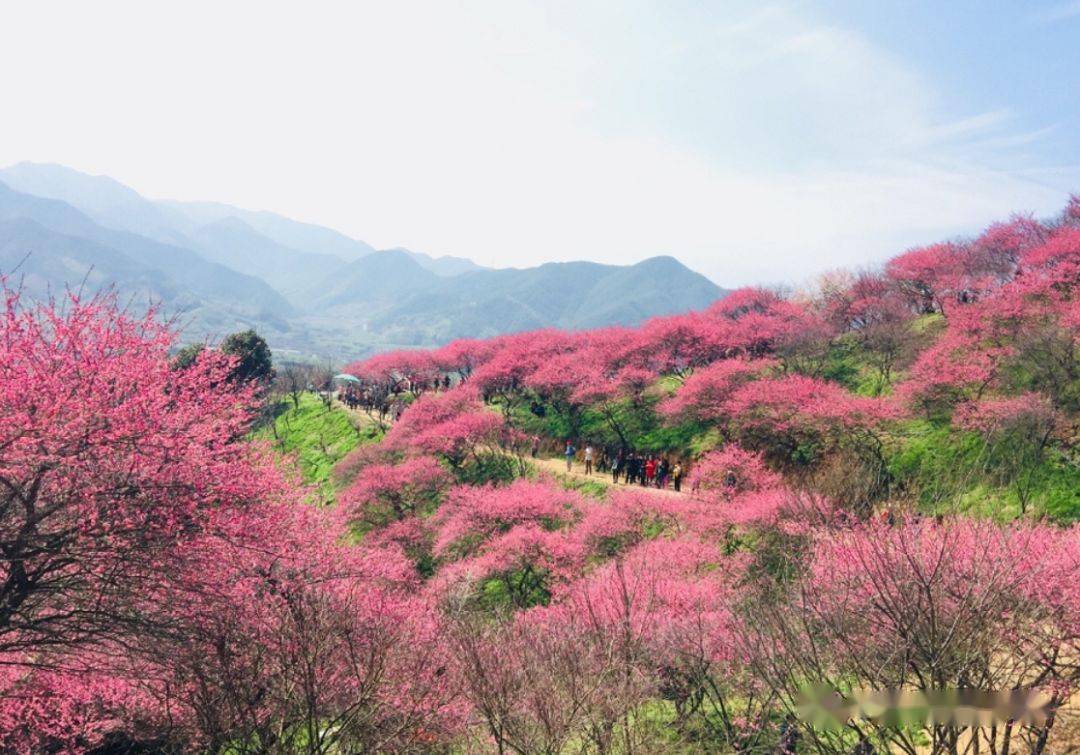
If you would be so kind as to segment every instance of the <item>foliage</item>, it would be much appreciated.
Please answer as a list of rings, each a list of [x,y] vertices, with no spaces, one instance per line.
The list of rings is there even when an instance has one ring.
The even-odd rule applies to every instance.
[[[272,355],[266,341],[253,330],[249,330],[231,334],[222,341],[219,349],[222,353],[235,359],[231,379],[241,381],[268,382],[273,376]]]
[[[329,475],[333,466],[357,446],[378,439],[378,432],[373,426],[363,424],[344,409],[339,407],[328,408],[315,394],[304,393],[299,397],[298,406],[282,404],[277,405],[278,412],[271,422],[254,433],[256,438],[269,441],[277,451],[295,460],[303,481],[317,487],[322,501],[333,501],[335,489]]]

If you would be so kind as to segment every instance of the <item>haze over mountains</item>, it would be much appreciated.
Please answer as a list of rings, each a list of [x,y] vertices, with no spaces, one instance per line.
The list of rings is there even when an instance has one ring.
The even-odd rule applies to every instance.
[[[463,336],[481,337],[543,327],[588,328],[614,324],[634,325],[651,316],[701,308],[727,292],[670,257],[654,257],[633,265],[618,266],[584,262],[550,263],[528,269],[490,269],[460,257],[437,257],[404,249],[379,250],[329,228],[295,221],[270,212],[252,211],[212,202],[152,201],[109,177],[91,176],[59,165],[21,163],[0,170],[0,272],[20,281],[29,296],[43,296],[73,286],[93,291],[113,286],[136,307],[158,301],[164,314],[178,317],[186,340],[212,339],[252,326],[265,335],[273,347],[303,354],[347,358],[390,347],[432,345]]]

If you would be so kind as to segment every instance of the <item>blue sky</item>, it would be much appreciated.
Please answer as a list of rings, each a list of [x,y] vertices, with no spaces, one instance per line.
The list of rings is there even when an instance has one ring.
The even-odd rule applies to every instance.
[[[104,0],[95,4],[47,1],[5,5],[0,17],[0,93],[9,117],[0,119],[0,161],[45,160],[115,177],[152,197],[220,200],[324,223],[376,244],[471,257],[484,264],[521,266],[572,258],[624,263],[663,253],[672,254],[724,285],[804,282],[829,269],[872,265],[912,245],[974,231],[1014,211],[1052,214],[1080,187],[1080,0],[1038,2],[643,2],[529,2],[525,0],[477,0],[473,2],[147,3]]]
[[[1015,157],[1032,160],[1019,166],[1035,172],[1064,165],[1075,170],[1080,153],[1080,101],[1076,96],[1080,79],[1080,0],[1057,0],[1050,2],[978,2],[954,0],[944,3],[835,2],[822,6],[826,12],[862,31],[871,42],[894,51],[926,79],[935,81],[958,119],[969,113],[1002,113],[1001,129],[1016,137],[1031,136],[1028,151],[1020,151]]]

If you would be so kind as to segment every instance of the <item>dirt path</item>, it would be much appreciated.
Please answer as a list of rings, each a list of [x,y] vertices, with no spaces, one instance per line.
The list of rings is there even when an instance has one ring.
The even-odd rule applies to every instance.
[[[587,476],[584,471],[584,463],[578,459],[574,461],[571,471],[567,472],[564,456],[532,458],[528,460],[539,469],[561,479],[570,478],[577,480],[598,483],[608,488],[631,489],[662,495],[683,497],[686,492],[675,492],[671,487],[660,489],[621,482],[612,483],[610,472],[596,472]],[[332,405],[347,412],[357,419],[362,425],[373,426],[377,424],[370,416],[360,409],[352,409],[336,398]],[[388,421],[387,425],[393,424]]]
[[[664,489],[648,488],[634,484],[627,485],[621,481],[613,485],[610,472],[601,473],[597,472],[587,476],[584,471],[584,464],[578,460],[573,463],[571,471],[567,473],[565,457],[542,457],[529,460],[538,468],[559,478],[570,478],[577,480],[595,482],[610,488],[639,490],[655,494],[682,497],[686,492],[676,492],[669,487]]]
[[[342,410],[357,420],[358,424],[362,428],[378,426],[378,423],[369,415],[361,409],[355,409],[351,408],[339,399],[335,397],[332,403],[333,408]],[[387,421],[386,425],[388,428],[391,423]]]

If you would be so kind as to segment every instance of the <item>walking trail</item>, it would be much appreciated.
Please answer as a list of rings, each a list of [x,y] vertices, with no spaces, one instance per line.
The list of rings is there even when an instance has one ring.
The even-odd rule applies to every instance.
[[[653,487],[646,487],[635,484],[626,484],[620,480],[616,485],[612,483],[611,474],[607,472],[596,472],[587,476],[584,471],[584,464],[579,461],[575,461],[570,472],[566,471],[565,457],[541,457],[528,460],[538,468],[550,473],[559,478],[571,478],[575,480],[588,481],[601,484],[608,488],[631,489],[664,495],[683,497],[686,491],[676,492],[670,488],[660,489]]]
[[[621,481],[616,484],[612,483],[610,472],[596,472],[587,476],[584,471],[584,463],[578,459],[574,461],[571,471],[567,473],[564,456],[546,457],[530,458],[529,461],[539,469],[549,473],[560,479],[570,478],[576,480],[598,483],[608,488],[631,489],[663,495],[683,497],[686,492],[675,492],[671,487],[660,489],[653,487],[646,487],[635,484],[627,484]],[[362,425],[375,425],[374,421],[362,410],[350,408],[340,401],[335,399],[334,403],[335,407],[342,409],[359,419]]]

